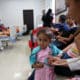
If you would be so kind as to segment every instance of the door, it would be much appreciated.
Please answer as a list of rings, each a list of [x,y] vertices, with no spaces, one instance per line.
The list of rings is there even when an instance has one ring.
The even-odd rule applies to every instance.
[[[33,10],[23,10],[23,18],[24,26],[26,23],[27,27],[27,32],[28,32],[34,28],[34,21],[33,14]]]

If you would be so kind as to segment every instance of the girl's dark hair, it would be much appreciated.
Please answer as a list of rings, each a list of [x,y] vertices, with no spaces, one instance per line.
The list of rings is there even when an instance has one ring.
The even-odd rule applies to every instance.
[[[40,29],[37,34],[37,38],[40,34],[42,34],[46,35],[49,39],[52,39],[53,34],[51,30],[48,28],[42,28],[44,29]]]

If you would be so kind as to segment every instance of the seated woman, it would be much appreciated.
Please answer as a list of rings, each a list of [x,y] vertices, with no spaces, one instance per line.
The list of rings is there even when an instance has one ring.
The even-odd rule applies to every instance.
[[[66,15],[60,15],[59,20],[59,24],[55,24],[54,27],[59,29],[59,33],[61,34],[56,36],[56,41],[55,39],[54,43],[58,48],[63,49],[71,43],[72,43],[73,39],[74,39],[74,35],[73,34],[77,31],[77,27],[69,27],[73,24],[71,22],[70,25],[66,22],[67,19]],[[70,22],[70,21],[69,20],[69,22]]]
[[[58,35],[56,35],[56,40],[52,43],[57,46],[58,48],[63,49],[73,42],[74,38],[77,35],[77,33],[79,33],[80,31],[78,31],[78,27],[76,27],[75,31],[65,32],[65,31],[63,32],[62,33],[60,32]],[[60,33],[61,33],[61,34]],[[67,34],[67,35],[66,35]]]
[[[80,75],[80,63],[79,65],[80,61],[80,32],[75,38],[74,43],[73,43],[63,50],[69,52],[69,55],[70,53],[73,58],[69,59],[65,60],[67,59],[53,58],[52,64],[51,62],[51,65],[55,65],[56,67],[55,68],[55,72],[60,75],[69,76],[74,76],[76,74]],[[74,53],[73,54],[73,52],[74,52]],[[53,61],[54,61],[54,62],[53,63]]]
[[[3,28],[0,32],[0,36],[5,36],[3,35],[7,36],[10,36],[10,28],[8,26],[7,28]],[[16,26],[16,33],[19,33],[20,31],[18,26]]]
[[[78,70],[78,72],[76,72],[80,74],[80,71],[79,71],[80,70],[80,56],[75,58],[68,59],[66,60],[66,59],[61,59],[61,60],[59,59],[59,60],[56,60],[54,62],[53,65],[56,65],[56,66],[66,66],[66,68],[68,68],[69,71],[68,71],[68,73],[66,72],[66,74],[71,73],[75,75],[75,72],[73,72],[73,73],[71,71],[75,71],[75,70]],[[80,17],[80,8],[79,7],[80,7],[80,0],[65,0],[68,1],[68,4],[69,6],[68,6],[68,9],[69,9],[68,15],[70,15],[78,23],[79,27],[80,28],[80,20],[79,20],[79,17]],[[80,34],[76,36],[75,41],[80,54]],[[61,70],[60,72],[65,72]],[[80,29],[79,29],[80,30]],[[62,68],[63,69],[63,68]],[[65,70],[65,69],[64,69]],[[59,71],[58,72],[59,72]]]
[[[6,28],[6,29],[1,31],[0,34],[0,36],[10,36],[10,29]]]

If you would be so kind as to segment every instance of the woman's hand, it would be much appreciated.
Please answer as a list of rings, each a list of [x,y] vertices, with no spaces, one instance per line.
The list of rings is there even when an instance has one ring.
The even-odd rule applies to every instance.
[[[62,59],[58,60],[52,63],[53,66],[67,66],[68,65],[66,60],[65,59]]]
[[[52,65],[52,63],[56,62],[54,61],[59,61],[60,59],[60,57],[49,57],[48,60],[48,64],[51,65]]]

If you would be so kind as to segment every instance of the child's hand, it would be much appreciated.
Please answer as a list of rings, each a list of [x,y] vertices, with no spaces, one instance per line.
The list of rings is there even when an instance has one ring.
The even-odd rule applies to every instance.
[[[43,68],[44,66],[44,64],[40,62],[36,62],[36,63],[32,65],[32,68]]]
[[[48,64],[52,65],[53,62],[61,60],[60,59],[60,57],[49,57],[48,60]]]

